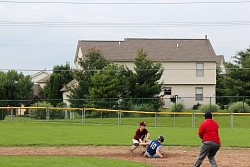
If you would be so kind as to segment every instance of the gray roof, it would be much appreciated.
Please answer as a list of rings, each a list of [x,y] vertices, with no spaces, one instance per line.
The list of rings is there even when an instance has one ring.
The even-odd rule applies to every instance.
[[[167,61],[165,62],[172,61],[216,61],[216,55],[210,42],[208,39],[158,39],[136,38],[125,38],[124,41],[96,41],[82,40],[78,41],[78,45],[75,58],[77,58],[79,48],[81,48],[82,54],[86,56],[88,49],[93,48],[99,49],[103,54],[105,58],[111,61],[117,62],[118,61],[134,61],[134,59],[137,55],[139,49],[143,48],[142,49],[147,52],[148,58],[153,61]]]
[[[217,55],[216,59],[217,57],[216,64],[217,62],[217,67],[220,67],[221,64],[225,62],[224,57],[223,55]]]
[[[68,88],[70,88],[76,84],[78,84],[78,81],[74,79],[75,80],[73,80],[68,83],[66,84],[68,85],[66,85],[59,91],[64,92],[65,92],[69,90]]]
[[[49,75],[43,78],[36,82],[39,83],[46,83],[50,78],[51,74],[49,74]]]

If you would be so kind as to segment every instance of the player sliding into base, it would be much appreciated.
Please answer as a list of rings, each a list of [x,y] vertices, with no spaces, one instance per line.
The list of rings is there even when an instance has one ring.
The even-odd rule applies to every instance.
[[[161,145],[164,141],[164,136],[160,136],[162,135],[158,136],[157,140],[153,140],[150,142],[149,142],[145,153],[144,154],[145,157],[154,158],[163,158],[163,155],[161,153],[161,146],[163,145]]]
[[[140,145],[146,147],[147,143],[148,145],[148,140],[150,135],[148,131],[145,127],[146,127],[146,123],[145,122],[141,122],[140,125],[140,127],[136,130],[133,140],[133,145],[130,150],[130,153],[133,154],[133,151]],[[145,137],[145,141],[144,139]]]

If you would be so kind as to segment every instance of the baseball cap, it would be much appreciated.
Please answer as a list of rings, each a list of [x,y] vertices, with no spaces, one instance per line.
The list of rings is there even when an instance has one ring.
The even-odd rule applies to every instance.
[[[140,125],[141,126],[146,126],[146,123],[145,122],[141,122]]]
[[[211,111],[207,111],[206,113],[205,111],[204,117],[207,118],[212,118],[212,112]]]

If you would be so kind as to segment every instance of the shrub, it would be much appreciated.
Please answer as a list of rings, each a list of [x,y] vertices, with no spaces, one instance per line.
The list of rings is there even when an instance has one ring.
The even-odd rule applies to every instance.
[[[31,118],[40,119],[46,119],[46,108],[39,108],[37,109],[30,109],[29,114],[30,112],[30,116]],[[31,105],[31,107],[53,107],[50,103],[42,102],[38,103],[36,103]]]
[[[154,110],[154,106],[152,104],[148,104],[147,103],[143,104],[139,104],[133,105],[131,107],[132,110],[139,111],[152,112],[156,111]]]
[[[228,110],[229,112],[240,113],[250,112],[250,108],[248,104],[246,103],[243,104],[243,102],[234,102],[236,103],[232,103],[229,107]]]
[[[7,115],[7,110],[1,110],[0,113],[0,120],[4,120],[6,115]]]
[[[212,105],[208,104],[204,104],[199,107],[199,111],[204,112],[204,113],[208,111],[215,112],[217,112],[220,108],[221,107],[215,104],[210,104]]]
[[[185,106],[181,103],[175,103],[177,104],[172,104],[170,107],[170,111],[174,112],[172,111],[176,112],[180,112],[183,111],[184,107]]]

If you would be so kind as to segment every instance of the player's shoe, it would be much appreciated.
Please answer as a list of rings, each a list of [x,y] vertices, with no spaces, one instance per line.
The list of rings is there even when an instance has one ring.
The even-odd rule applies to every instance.
[[[133,151],[134,150],[130,149],[130,154],[133,155]]]

